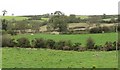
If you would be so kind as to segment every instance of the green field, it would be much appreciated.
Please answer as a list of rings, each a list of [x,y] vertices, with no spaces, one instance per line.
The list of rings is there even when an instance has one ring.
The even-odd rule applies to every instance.
[[[24,20],[29,18],[25,17],[15,16],[1,16],[1,19],[11,20],[15,19],[13,20],[19,21]]]
[[[77,18],[81,17],[79,18],[81,19],[86,19],[90,17],[86,15],[76,15]]]
[[[81,42],[84,47],[86,43],[86,40],[90,37],[94,40],[97,45],[104,45],[106,41],[109,41],[114,42],[117,38],[117,33],[111,33],[97,34],[83,34],[69,35],[56,35],[48,34],[44,34],[38,33],[40,34],[33,34],[35,35],[27,34],[20,34],[12,37],[16,39],[23,37],[25,37],[31,40],[37,38],[51,39],[58,41],[61,40],[70,40],[74,43],[79,42],[80,44]]]
[[[99,52],[91,51],[80,52],[72,51],[64,51],[58,50],[42,49],[31,49],[27,48],[29,49],[19,48],[3,48],[2,51],[2,64],[3,62],[2,67],[5,68],[69,68],[67,67],[75,68],[79,68],[83,67],[88,68],[92,68],[94,66],[97,68],[117,68],[117,62],[116,51],[105,52],[105,51],[100,52],[99,50]]]
[[[48,18],[41,18],[41,20],[48,21],[50,19]]]

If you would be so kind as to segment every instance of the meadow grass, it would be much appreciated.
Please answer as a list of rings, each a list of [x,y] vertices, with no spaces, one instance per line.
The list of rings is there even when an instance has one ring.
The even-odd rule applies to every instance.
[[[74,43],[79,42],[80,44],[81,42],[84,47],[86,44],[86,40],[90,37],[93,39],[96,45],[103,45],[107,42],[105,41],[111,41],[112,42],[116,41],[118,36],[117,37],[117,33],[107,33],[93,34],[82,34],[68,35],[59,35],[45,34],[40,33],[38,34],[33,34],[35,35],[27,34],[20,34],[15,36],[11,36],[13,37],[11,38],[18,39],[22,37],[25,37],[29,39],[30,40],[32,40],[36,38],[51,39],[56,40],[54,41],[65,40],[70,40]]]
[[[86,19],[90,17],[86,15],[85,15],[76,15],[76,17],[82,19]]]
[[[69,68],[67,67],[74,68],[83,68],[81,67],[88,68],[92,68],[94,66],[97,68],[117,68],[117,62],[116,51],[111,51],[107,52],[103,51],[86,51],[82,52],[72,51],[53,50],[47,49],[31,49],[27,48],[29,49],[21,48],[3,48],[2,51],[2,68]]]
[[[11,20],[15,19],[13,20],[19,21],[24,20],[29,18],[25,17],[15,16],[1,16],[1,19]]]
[[[47,21],[50,19],[48,18],[41,18],[42,20]]]

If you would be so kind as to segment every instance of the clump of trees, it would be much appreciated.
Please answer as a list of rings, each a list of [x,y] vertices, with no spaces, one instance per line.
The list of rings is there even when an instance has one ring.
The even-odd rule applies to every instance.
[[[80,22],[80,18],[77,18],[75,14],[70,14],[70,16],[68,16],[67,21],[67,23],[79,23]]]
[[[67,24],[66,19],[67,21],[67,16],[66,16],[59,11],[57,12],[55,12],[53,16],[51,16],[50,20],[49,18],[49,23],[47,29],[48,27],[48,30],[52,31],[65,32],[67,31]]]
[[[17,45],[18,47],[27,48],[31,47],[29,39],[25,38],[21,38],[17,40]]]
[[[36,39],[32,40],[33,45],[34,43],[33,47],[38,48],[45,48],[46,47],[45,43],[46,41],[44,39],[40,38],[34,38]]]
[[[2,37],[2,47],[12,47],[16,46],[15,40],[11,38],[11,36],[7,34],[4,34]]]
[[[55,43],[57,42],[53,41],[55,40],[49,39],[47,40],[46,41],[46,47],[50,49],[55,49]]]
[[[116,30],[114,26],[112,27],[104,26],[102,27],[95,27],[90,29],[89,32],[92,33],[106,33],[111,32],[115,32]]]

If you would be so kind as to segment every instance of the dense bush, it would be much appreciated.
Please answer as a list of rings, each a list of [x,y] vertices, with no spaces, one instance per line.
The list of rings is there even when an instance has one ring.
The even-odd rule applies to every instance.
[[[100,50],[100,46],[99,45],[95,45],[94,48],[96,50]]]
[[[74,51],[85,51],[86,49],[86,47],[82,47],[80,46],[78,47],[74,47]]]
[[[112,27],[105,26],[101,27],[97,27],[93,28],[90,29],[90,33],[99,33],[106,32],[104,33],[111,32],[115,32],[115,27]]]
[[[64,41],[60,41],[56,43],[56,49],[60,50],[64,49],[62,48],[66,46],[66,42]]]
[[[77,18],[75,14],[69,14],[71,15],[67,17],[67,23],[79,23],[80,22],[80,18]]]
[[[116,49],[116,47],[112,45],[114,44],[111,42],[106,42],[104,47],[106,48],[106,51],[111,51]]]
[[[118,50],[120,50],[120,41],[116,42],[117,41],[113,42],[113,47]]]
[[[107,32],[111,32],[111,31],[110,27],[104,26],[103,28],[102,26],[102,31]]]
[[[6,34],[5,33],[2,37],[2,47],[14,47],[16,44],[14,39],[12,39],[10,35]]]
[[[100,27],[97,27],[90,29],[90,33],[102,33],[102,28]]]
[[[120,25],[119,23],[117,28],[118,32],[120,32]]]
[[[77,48],[81,46],[81,43],[75,43],[73,44],[71,49],[77,51]]]
[[[52,49],[56,48],[55,47],[55,43],[56,43],[54,40],[50,39],[49,38],[46,42],[46,47]]]
[[[8,30],[7,32],[9,33],[7,34],[16,35],[18,34],[13,30]]]
[[[68,46],[69,46],[71,50],[72,46],[72,44],[71,40],[69,40],[65,42],[67,47]]]
[[[17,41],[18,44],[17,45],[18,47],[27,48],[31,47],[29,39],[22,37],[24,38],[19,38]]]
[[[62,47],[62,50],[70,50],[70,47],[69,46],[66,46]]]
[[[7,35],[8,34],[7,31],[3,30],[1,31],[2,33],[2,35]]]
[[[35,45],[32,45],[36,48],[45,48],[46,46],[46,41],[44,39],[40,38],[35,38],[37,39],[32,40],[32,43]]]
[[[120,50],[120,42],[119,40],[117,44],[118,50]]]
[[[72,42],[69,40],[67,41],[61,40],[57,42],[56,41],[55,48],[56,49],[61,50],[63,50],[61,49],[68,50],[66,49],[70,50],[72,46]],[[69,48],[70,49],[68,49],[68,48]]]
[[[90,36],[87,40],[86,44],[86,48],[89,49],[94,49],[94,47],[95,43],[91,37]]]

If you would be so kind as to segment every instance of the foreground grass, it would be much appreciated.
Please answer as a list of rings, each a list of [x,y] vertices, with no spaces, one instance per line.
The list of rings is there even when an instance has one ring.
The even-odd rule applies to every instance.
[[[70,35],[56,35],[46,34],[42,34],[38,33],[40,34],[29,35],[31,34],[20,34],[12,37],[16,39],[23,37],[25,37],[31,40],[32,40],[36,38],[52,39],[56,41],[63,40],[70,40],[74,43],[77,42],[82,43],[83,46],[87,45],[86,44],[86,40],[90,37],[94,40],[96,45],[103,45],[107,42],[105,41],[111,41],[112,42],[116,41],[117,37],[117,33],[111,33],[97,34],[84,34]]]
[[[69,51],[54,50],[46,49],[32,49],[16,48],[3,48],[2,53],[3,55],[2,60],[3,62],[2,67],[5,68],[69,68],[67,67],[75,68],[79,68],[83,67],[88,68],[92,68],[94,66],[98,68],[116,68],[117,66],[117,61],[116,52],[114,51],[107,52],[101,51],[103,52],[87,51],[83,52]]]

